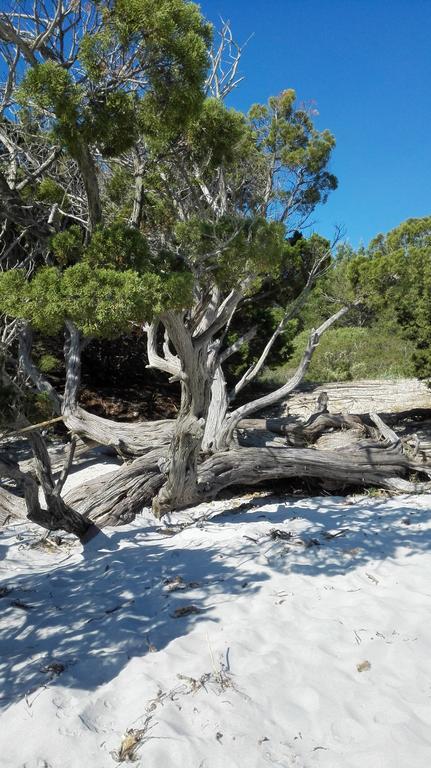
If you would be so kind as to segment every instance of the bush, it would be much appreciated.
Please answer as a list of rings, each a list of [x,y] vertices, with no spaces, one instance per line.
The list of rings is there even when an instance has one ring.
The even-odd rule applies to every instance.
[[[401,333],[392,328],[375,326],[370,328],[352,327],[343,327],[329,330],[322,338],[309,367],[305,380],[317,383],[326,383],[334,381],[347,381],[355,379],[372,379],[406,377],[414,375],[413,364],[413,349],[411,343],[402,338]],[[265,371],[264,378],[278,382],[285,381],[298,365],[306,346],[310,331],[305,329],[294,340],[294,352],[290,360],[284,366]]]

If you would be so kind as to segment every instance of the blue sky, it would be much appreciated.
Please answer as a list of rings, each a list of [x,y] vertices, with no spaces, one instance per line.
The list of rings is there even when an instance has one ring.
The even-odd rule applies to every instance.
[[[246,110],[252,102],[262,101],[286,88],[294,87],[300,101],[315,101],[319,112],[316,122],[318,129],[328,128],[336,135],[337,145],[330,168],[339,178],[339,189],[314,214],[314,229],[330,238],[334,224],[344,225],[347,238],[355,248],[362,241],[366,245],[375,234],[389,230],[407,218],[431,214],[431,0],[239,0],[200,0],[203,13],[216,23],[220,16],[230,20],[236,39],[242,43],[253,33],[243,57],[242,72],[246,78],[232,98],[232,105]]]

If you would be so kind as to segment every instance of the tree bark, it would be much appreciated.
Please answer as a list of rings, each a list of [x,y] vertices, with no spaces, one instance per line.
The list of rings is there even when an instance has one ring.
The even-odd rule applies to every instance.
[[[270,480],[292,478],[310,478],[335,481],[339,489],[355,486],[376,486],[393,488],[393,478],[406,477],[411,465],[406,457],[388,447],[375,446],[364,449],[349,450],[345,452],[321,451],[315,449],[277,448],[238,448],[223,452],[216,453],[202,464],[199,469],[198,491],[194,503],[214,497],[226,488],[236,485],[254,485]]]
[[[102,209],[96,163],[95,162],[90,149],[83,139],[78,138],[78,143],[76,149],[75,158],[77,163],[83,180],[88,204],[89,222],[89,227],[91,233],[97,225],[101,223],[102,219]]]
[[[205,453],[214,449],[217,445],[217,440],[225,420],[228,409],[228,399],[226,383],[221,365],[219,363],[216,367],[211,387],[211,395],[202,444],[202,451]]]
[[[26,517],[26,505],[24,499],[20,498],[4,488],[0,487],[0,527],[16,519],[22,519]]]
[[[153,500],[166,478],[160,469],[162,455],[159,450],[153,451],[142,457],[113,471],[92,479],[65,494],[65,501],[68,506],[72,507],[89,522],[93,523],[100,527],[108,525],[116,526],[128,523],[147,506],[151,506]]]
[[[188,505],[196,495],[197,469],[210,402],[210,396],[212,372],[207,343],[195,342],[185,325],[181,316],[170,311],[163,318],[164,325],[181,363],[181,405],[168,455],[169,461],[167,468],[168,474],[166,482],[162,487],[153,502],[153,510],[156,516],[160,517],[167,512],[180,506]]]
[[[19,334],[19,362],[23,371],[31,380],[38,391],[47,395],[52,405],[55,414],[61,413],[61,399],[50,382],[46,380],[34,364],[31,353],[32,349],[32,330],[28,323],[24,323]]]

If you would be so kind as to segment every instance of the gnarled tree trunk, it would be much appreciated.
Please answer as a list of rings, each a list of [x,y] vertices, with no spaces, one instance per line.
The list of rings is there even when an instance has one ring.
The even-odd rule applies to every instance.
[[[164,324],[181,362],[181,404],[168,454],[167,479],[153,502],[153,512],[159,517],[179,506],[186,506],[196,497],[198,463],[210,401],[211,384],[210,377],[210,365],[207,344],[195,345],[191,335],[185,327],[182,318],[174,313],[168,313],[164,319]]]

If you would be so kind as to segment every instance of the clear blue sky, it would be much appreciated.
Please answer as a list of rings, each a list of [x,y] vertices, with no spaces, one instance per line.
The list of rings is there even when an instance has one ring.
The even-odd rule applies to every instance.
[[[318,129],[328,128],[335,134],[337,145],[330,168],[339,178],[339,189],[331,195],[327,204],[318,208],[314,215],[315,229],[330,238],[334,223],[345,225],[347,239],[356,247],[362,241],[366,244],[375,234],[389,230],[407,218],[431,214],[431,0],[249,0],[201,0],[203,14],[216,23],[220,16],[230,20],[236,40],[243,42],[253,33],[243,57],[242,72],[246,78],[231,100],[234,107],[245,110],[253,102],[262,101],[286,88],[293,87],[301,101],[316,101],[319,112],[316,122]]]

